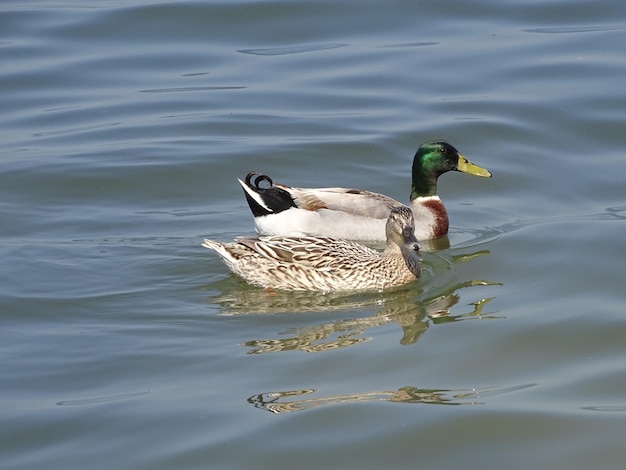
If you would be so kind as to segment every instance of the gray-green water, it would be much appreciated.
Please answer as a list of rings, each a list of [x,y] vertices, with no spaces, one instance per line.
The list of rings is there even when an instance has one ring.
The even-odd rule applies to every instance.
[[[626,237],[626,54],[626,3],[618,1],[479,2],[272,2],[20,1],[0,4],[0,253],[0,457],[3,469],[382,468],[624,468],[626,426]],[[255,168],[281,182],[304,186],[354,186],[408,200],[410,162],[419,142],[445,138],[495,175],[490,181],[452,173],[441,178],[439,190],[451,216],[450,247],[424,253],[424,279],[395,293],[358,295],[270,294],[245,286],[199,243],[204,236],[225,240],[253,232],[252,218],[236,180]]]

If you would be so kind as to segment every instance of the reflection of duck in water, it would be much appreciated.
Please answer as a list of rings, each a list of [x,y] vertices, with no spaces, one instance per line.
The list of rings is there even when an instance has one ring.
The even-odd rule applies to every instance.
[[[480,391],[472,390],[423,389],[407,386],[394,391],[382,391],[348,394],[314,398],[300,398],[301,396],[315,393],[317,390],[309,389],[259,394],[248,398],[248,402],[257,408],[274,413],[288,413],[331,405],[380,401],[403,403],[411,403],[459,405],[475,405],[484,403],[477,401]]]
[[[402,204],[388,196],[363,190],[344,188],[299,188],[273,183],[270,177],[251,172],[240,182],[253,215],[257,230],[261,235],[282,236],[314,236],[369,241],[385,241],[385,222],[392,208]],[[412,179],[410,204],[415,220],[415,234],[418,240],[435,239],[447,234],[449,225],[447,212],[437,193],[437,178],[448,171],[458,171],[481,177],[492,177],[490,172],[470,162],[451,145],[441,141],[423,143],[415,155],[412,167]],[[269,187],[260,187],[263,182],[269,183]]]
[[[463,390],[435,389],[419,388],[412,386],[407,386],[394,390],[388,390],[315,397],[308,397],[318,391],[314,389],[308,389],[263,393],[251,396],[246,400],[256,408],[275,413],[287,413],[300,411],[332,405],[384,401],[394,403],[451,405],[482,405],[489,396],[517,392],[537,385],[532,383],[507,386],[483,388],[474,388]]]
[[[281,333],[279,338],[249,340],[240,344],[250,348],[247,354],[260,354],[272,352],[299,350],[309,352],[323,352],[347,347],[370,340],[372,337],[362,336],[367,330],[392,323],[399,325],[404,333],[399,343],[405,346],[417,342],[433,323],[442,323],[474,318],[494,318],[491,313],[483,314],[483,309],[493,298],[485,298],[472,303],[472,310],[455,316],[450,316],[450,309],[458,303],[460,298],[456,291],[420,302],[416,302],[409,292],[399,292],[394,296],[394,300],[384,304],[376,314],[361,318],[350,318],[290,329]],[[493,284],[483,281],[475,281],[456,288]]]
[[[379,252],[353,241],[311,237],[238,237],[231,243],[223,243],[205,239],[203,246],[215,250],[232,272],[238,275],[252,285],[276,290],[308,290],[331,291],[362,290],[382,290],[412,282],[420,276],[419,247],[414,234],[415,227],[412,211],[407,206],[398,206],[391,210],[385,227],[387,239],[384,251]]]

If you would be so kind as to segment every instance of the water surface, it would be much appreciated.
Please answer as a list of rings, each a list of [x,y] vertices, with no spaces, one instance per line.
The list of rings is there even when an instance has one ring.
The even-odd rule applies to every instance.
[[[0,286],[0,455],[6,469],[131,468],[319,468],[458,467],[621,468],[626,457],[622,441],[626,430],[626,318],[624,310],[625,142],[626,8],[622,2],[447,2],[233,2],[95,2],[5,2],[0,8],[0,93],[1,251]],[[421,141],[444,138],[495,176],[489,180],[447,173],[438,186],[451,217],[448,239],[424,253],[424,277],[419,282],[388,293],[319,295],[260,292],[228,274],[226,267],[199,243],[205,236],[222,240],[254,232],[252,218],[236,180],[254,168],[278,181],[301,186],[349,186],[373,190],[407,201],[412,156]]]

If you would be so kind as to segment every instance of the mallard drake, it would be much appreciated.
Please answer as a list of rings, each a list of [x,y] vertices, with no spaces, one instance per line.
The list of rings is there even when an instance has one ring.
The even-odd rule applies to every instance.
[[[261,235],[280,236],[317,236],[366,241],[376,241],[385,240],[385,223],[391,209],[402,203],[384,195],[364,190],[344,188],[300,188],[274,183],[270,177],[256,172],[250,172],[243,181],[238,178],[254,217],[256,229]],[[416,227],[415,234],[419,240],[435,239],[447,234],[449,226],[447,211],[437,193],[437,180],[440,175],[452,170],[482,177],[491,177],[491,172],[472,163],[450,144],[441,140],[422,144],[415,154],[412,167],[412,183],[410,197],[410,207],[413,212]]]
[[[205,239],[202,246],[214,250],[233,273],[241,277],[250,284],[268,289],[287,290],[341,291],[356,290],[382,290],[414,281],[420,276],[419,246],[414,234],[414,224],[412,212],[407,206],[399,206],[392,209],[386,223],[386,245],[384,251],[379,252],[353,241],[321,237],[237,237],[234,242],[224,243]]]

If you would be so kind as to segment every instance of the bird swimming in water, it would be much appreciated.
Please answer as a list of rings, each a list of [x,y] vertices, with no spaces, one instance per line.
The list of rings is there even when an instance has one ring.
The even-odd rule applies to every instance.
[[[420,276],[419,246],[414,234],[415,229],[412,211],[408,207],[400,205],[391,210],[386,223],[386,245],[382,253],[353,241],[321,237],[238,237],[232,242],[225,243],[206,239],[202,245],[215,251],[232,272],[254,286],[279,290],[344,291],[353,290],[382,290],[412,282]]]

